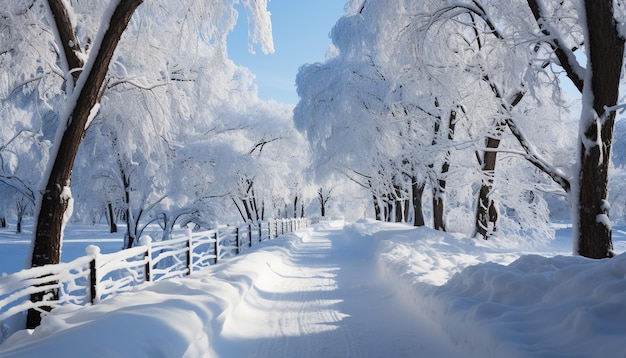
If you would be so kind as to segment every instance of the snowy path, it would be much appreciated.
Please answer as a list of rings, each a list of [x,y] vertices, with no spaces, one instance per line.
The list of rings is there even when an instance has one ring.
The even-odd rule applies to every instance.
[[[338,222],[334,225],[318,225],[301,232],[260,244],[241,255],[227,259],[194,275],[145,285],[141,289],[109,298],[94,306],[58,308],[44,318],[41,326],[31,332],[19,331],[0,346],[0,357],[173,357],[468,357],[441,332],[441,323],[424,319],[399,299],[392,286],[380,278],[374,253],[377,241],[371,236],[348,229]]]
[[[620,236],[615,242],[620,254],[609,260],[592,260],[567,255],[571,235],[559,236],[541,251],[523,255],[514,241],[509,248],[505,239],[483,242],[425,228],[364,220],[344,226],[338,222],[321,224],[300,232],[257,244],[242,255],[226,259],[191,276],[142,285],[138,290],[110,297],[95,305],[82,307],[69,305],[53,310],[36,330],[17,332],[0,345],[0,357],[46,357],[51,358],[118,357],[442,357],[626,357],[623,339],[626,335],[626,262],[624,230],[615,230]]]
[[[376,274],[373,242],[357,242],[358,238],[351,238],[340,228],[321,228],[311,232],[301,240],[294,243],[287,258],[276,256],[282,260],[266,262],[273,274],[260,277],[245,295],[240,303],[225,319],[223,329],[215,344],[215,349],[219,356],[256,357],[414,357],[418,351],[420,356],[435,357],[463,356],[440,332],[432,323],[406,310],[406,306],[396,298],[390,287],[383,283]]]

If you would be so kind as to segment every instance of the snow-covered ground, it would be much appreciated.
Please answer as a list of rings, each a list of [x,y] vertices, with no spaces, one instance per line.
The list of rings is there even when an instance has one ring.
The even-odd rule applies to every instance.
[[[520,254],[519,245],[502,239],[486,242],[420,228],[364,220],[344,226],[343,222],[326,223],[255,246],[252,250],[182,279],[146,284],[140,290],[119,295],[89,307],[64,307],[45,317],[42,325],[33,331],[19,331],[0,346],[0,357],[54,356],[59,357],[183,357],[383,357],[556,357],[626,357],[626,261],[626,253],[607,260],[591,260],[571,256],[569,232],[565,227],[548,246]],[[83,255],[79,235],[67,233],[63,258]],[[0,238],[2,261],[0,271],[11,272],[6,263],[7,254],[18,255],[17,244],[6,244],[7,238]],[[615,228],[614,241],[618,254],[626,250],[624,232]],[[114,251],[122,242],[105,234],[97,238]],[[21,255],[18,268],[24,263]]]

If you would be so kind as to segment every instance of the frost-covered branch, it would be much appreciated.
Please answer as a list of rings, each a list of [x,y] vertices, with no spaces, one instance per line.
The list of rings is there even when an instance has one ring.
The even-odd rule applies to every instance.
[[[561,38],[557,30],[552,27],[549,23],[545,8],[540,0],[527,0],[528,4],[541,32],[547,38],[547,42],[554,52],[557,57],[560,66],[565,70],[567,75],[578,90],[582,93],[584,78],[584,69],[577,61],[573,51],[569,47],[565,45],[565,41]]]
[[[488,83],[495,97],[501,101],[500,105],[505,116],[504,121],[525,152],[524,157],[526,159],[537,168],[548,175],[568,193],[570,190],[570,182],[566,177],[555,168],[548,164],[537,152],[531,145],[526,136],[523,132],[516,124],[511,113],[511,109],[521,102],[525,92],[521,91],[516,92],[509,101],[505,101],[503,94],[497,85],[490,79],[489,75],[485,74],[482,79]]]
[[[503,40],[503,37],[494,22],[484,8],[479,2],[474,0],[471,4],[469,4],[458,2],[454,2],[433,12],[429,19],[428,28],[429,28],[437,22],[454,19],[462,15],[475,15],[479,17],[483,20],[489,31],[488,33],[492,34],[498,38]],[[475,25],[475,23],[472,18],[472,23],[468,24],[476,30],[480,30]]]
[[[111,89],[117,86],[126,84],[134,87],[138,89],[149,91],[159,87],[167,86],[169,82],[164,82],[158,81],[154,83],[150,84],[146,84],[130,79],[119,79],[112,81],[107,81],[106,88]]]
[[[268,140],[263,140],[255,144],[253,148],[248,152],[248,155],[251,155],[258,149],[260,155],[263,150],[264,146],[275,141],[277,141],[283,139],[283,138],[279,136]]]
[[[16,176],[10,175],[6,175],[0,174],[0,182],[14,189],[28,199],[31,204],[35,205],[35,195],[33,191],[28,184],[27,184],[20,178]]]
[[[82,50],[77,34],[75,17],[71,9],[66,6],[68,3],[62,0],[48,0],[47,3],[54,21],[56,29],[55,33],[58,37],[57,43],[61,45],[64,50],[59,54],[67,66],[67,71],[72,75],[73,82],[69,88],[72,88],[78,79],[84,65]]]

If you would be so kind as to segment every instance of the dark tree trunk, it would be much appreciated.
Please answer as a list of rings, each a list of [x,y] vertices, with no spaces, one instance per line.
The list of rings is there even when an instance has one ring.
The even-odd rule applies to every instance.
[[[382,211],[378,198],[374,193],[373,195],[373,203],[374,207],[375,215],[376,220],[381,221],[384,219],[382,215],[383,215]]]
[[[392,218],[393,206],[393,202],[389,197],[388,195],[383,195],[384,207],[384,214],[385,222],[391,222]]]
[[[240,216],[244,222],[248,220],[248,219],[244,213],[239,205],[238,201],[233,197],[231,197],[231,201],[232,200],[240,215]],[[241,199],[242,205],[246,204],[245,203],[245,200]],[[280,211],[279,209],[279,215],[277,216],[280,216]]]
[[[257,199],[254,188],[252,185],[250,192],[251,190],[251,204],[254,216],[249,219],[252,221],[259,221],[260,217],[260,212],[257,203]]]
[[[591,258],[603,258],[612,256],[612,234],[609,222],[607,194],[608,190],[608,175],[615,116],[615,111],[606,109],[617,105],[624,52],[624,39],[620,37],[613,13],[613,0],[586,0],[585,7],[587,18],[588,37],[586,43],[589,69],[591,73],[590,80],[585,82],[583,92],[583,106],[581,122],[583,136],[580,141],[580,165],[578,195],[578,254]],[[592,102],[592,108],[588,108],[590,98]]]
[[[422,205],[422,199],[425,186],[426,183],[423,181],[418,181],[417,177],[412,177],[412,200],[414,215],[413,225],[417,227],[420,226],[424,226],[425,224]]]
[[[444,212],[445,214],[445,204],[444,199],[441,195],[443,194],[436,189],[433,193],[432,203],[433,205],[433,228],[436,230],[446,231]]]
[[[395,196],[394,205],[393,205],[395,217],[395,222],[403,222],[405,221],[404,212],[404,199],[403,191],[400,185],[394,185]]]
[[[479,191],[479,195],[477,203],[475,221],[475,236],[480,236],[487,241],[489,234],[496,232],[498,213],[497,207],[491,196],[493,190],[497,153],[495,150],[499,147],[501,134],[504,129],[504,123],[497,123],[495,127],[495,132],[491,137],[487,137],[485,144],[487,150],[483,152],[483,156],[481,160],[482,172],[481,186]]]
[[[294,201],[293,214],[293,218],[297,218],[297,211],[298,199],[298,195],[295,195]]]
[[[320,205],[321,218],[326,216],[326,210],[327,202],[331,199],[330,194],[331,196],[332,189],[328,190],[328,191],[325,195],[323,188],[322,187],[318,188],[318,194],[317,198]],[[304,211],[304,206],[303,209]]]
[[[113,207],[111,203],[108,203],[107,208],[108,206],[108,214],[110,229],[110,233],[116,233],[118,230],[116,222],[114,213],[113,211]]]
[[[71,196],[69,192],[72,168],[79,145],[84,136],[88,119],[92,109],[99,99],[109,64],[120,38],[136,8],[141,4],[142,0],[121,0],[112,15],[108,27],[89,73],[83,73],[79,76],[87,76],[84,85],[75,89],[80,92],[71,112],[70,119],[61,118],[59,126],[68,124],[59,144],[45,188],[41,198],[40,210],[36,224],[31,262],[32,267],[59,263],[60,257],[60,242],[63,226],[63,219]],[[70,34],[71,38],[75,38],[75,30],[61,0],[49,0],[50,7],[54,17],[56,27],[62,39],[64,34]],[[58,45],[64,49],[65,56],[71,69],[81,68],[83,64],[77,57],[74,49],[68,46],[74,46],[78,43],[70,40]],[[27,328],[33,328],[39,325],[41,319],[39,311],[32,309],[28,311],[27,322]],[[47,293],[40,292],[31,295],[31,301],[39,303]],[[53,299],[59,296],[56,291],[51,292]]]
[[[446,231],[445,220],[445,203],[447,180],[447,174],[449,170],[451,157],[451,151],[447,150],[444,154],[444,156],[440,172],[437,178],[435,187],[433,190],[433,228],[436,230]],[[455,129],[457,112],[455,110],[451,110],[449,115],[448,126],[448,140],[451,141],[454,139],[454,131]]]
[[[250,206],[250,200],[248,199],[243,199],[242,201],[243,203],[246,215],[246,221],[252,221],[252,212]]]
[[[404,222],[408,222],[410,218],[410,206],[407,198],[407,200],[404,200],[403,208],[403,212]]]
[[[124,187],[124,197],[126,208],[126,212],[125,216],[126,224],[127,229],[125,237],[124,248],[131,248],[135,242],[137,238],[137,224],[138,220],[135,218],[132,207],[131,196],[131,190],[130,177],[122,168],[121,173],[122,180]]]

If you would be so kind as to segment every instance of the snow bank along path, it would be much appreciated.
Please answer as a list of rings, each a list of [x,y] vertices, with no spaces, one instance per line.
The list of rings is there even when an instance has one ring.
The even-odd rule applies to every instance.
[[[145,285],[143,289],[107,299],[97,305],[83,308],[63,307],[46,316],[41,326],[30,333],[23,331],[9,338],[0,348],[0,356],[82,357],[87,356],[160,357],[357,357],[411,357],[417,355],[431,357],[464,356],[430,321],[421,317],[398,299],[394,291],[377,273],[374,255],[376,243],[361,236],[347,235],[341,226],[328,224],[262,244],[245,254],[199,272],[192,277]]]

